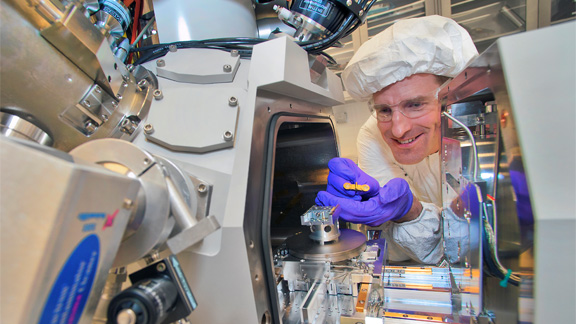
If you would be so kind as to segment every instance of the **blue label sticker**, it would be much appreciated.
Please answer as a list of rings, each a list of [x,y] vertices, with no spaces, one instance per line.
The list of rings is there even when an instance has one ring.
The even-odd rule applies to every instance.
[[[43,324],[74,324],[78,323],[83,311],[93,283],[97,270],[100,248],[98,237],[94,233],[83,239],[77,246],[63,266],[50,292],[38,323]]]

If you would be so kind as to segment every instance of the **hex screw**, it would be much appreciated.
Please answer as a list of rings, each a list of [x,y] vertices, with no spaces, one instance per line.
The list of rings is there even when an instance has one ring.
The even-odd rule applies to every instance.
[[[102,90],[100,90],[102,89],[98,86],[95,87],[95,92],[99,94],[100,94]]]
[[[167,64],[166,63],[164,59],[160,59],[156,61],[156,63],[157,67],[163,67]]]
[[[172,52],[176,52],[178,49],[176,45],[169,45],[169,51]]]
[[[229,106],[233,107],[238,105],[238,99],[236,97],[232,96],[229,99]]]
[[[84,106],[88,107],[87,108],[91,107],[91,105],[90,101],[86,100],[83,101]]]
[[[120,131],[129,135],[132,135],[136,129],[138,125],[136,122],[127,118],[122,121]]]
[[[154,131],[154,129],[152,125],[151,124],[147,124],[145,125],[144,126],[144,130],[145,134],[151,135]]]
[[[197,189],[199,193],[205,193],[207,190],[207,186],[204,184],[199,184]]]
[[[126,209],[131,209],[133,205],[133,201],[131,199],[125,198],[123,204],[123,208]]]
[[[232,71],[232,66],[228,64],[227,64],[223,66],[223,71],[228,73]]]
[[[155,100],[162,100],[163,98],[163,94],[161,90],[159,89],[157,89],[153,91],[153,96]]]
[[[239,55],[239,54],[238,50],[231,50],[231,52],[230,52],[232,57],[238,57]]]
[[[351,0],[347,0],[346,4],[347,6],[351,6],[352,5],[352,1]]]
[[[148,84],[147,80],[145,79],[143,79],[139,81],[137,85],[139,91],[143,91],[144,89]]]
[[[116,109],[118,106],[118,102],[114,101],[112,101],[111,104],[114,109]]]
[[[156,269],[159,272],[164,272],[166,270],[166,266],[165,263],[161,262],[157,264]]]
[[[226,131],[223,136],[224,140],[227,141],[231,141],[233,139],[233,135],[230,131]]]
[[[97,126],[91,121],[89,121],[85,123],[85,128],[88,134],[90,134],[94,133],[97,128]]]

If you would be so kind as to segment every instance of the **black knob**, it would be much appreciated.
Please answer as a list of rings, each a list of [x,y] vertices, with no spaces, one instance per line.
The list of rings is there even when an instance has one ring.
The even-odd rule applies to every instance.
[[[178,295],[176,287],[169,277],[162,276],[142,280],[131,287],[123,291],[113,298],[108,308],[108,323],[115,324],[159,324],[165,319],[171,309],[174,305]]]

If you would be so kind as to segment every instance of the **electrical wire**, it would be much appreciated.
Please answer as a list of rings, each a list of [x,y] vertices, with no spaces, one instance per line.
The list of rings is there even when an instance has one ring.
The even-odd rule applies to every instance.
[[[186,41],[182,41],[170,43],[158,44],[131,49],[129,54],[139,54],[139,58],[135,60],[134,65],[139,65],[162,57],[168,53],[171,48],[181,49],[190,48],[198,48],[217,49],[227,51],[237,50],[241,58],[246,58],[251,57],[253,46],[269,40],[261,38],[221,38],[217,39],[213,39]],[[336,60],[324,51],[333,46],[338,40],[350,34],[363,23],[354,13],[349,13],[336,32],[320,40],[301,42],[297,42],[298,45],[312,55],[324,55],[330,64],[337,64]],[[364,10],[367,12],[377,0],[367,0],[369,1]]]
[[[487,219],[487,211],[485,203],[483,207],[485,215],[483,219],[483,232],[484,234],[482,238],[483,248],[483,257],[484,263],[490,274],[499,278],[506,282],[518,287],[521,280],[519,273],[511,271],[510,269],[506,269],[501,263],[498,256],[498,249],[495,243],[494,233],[490,224]]]

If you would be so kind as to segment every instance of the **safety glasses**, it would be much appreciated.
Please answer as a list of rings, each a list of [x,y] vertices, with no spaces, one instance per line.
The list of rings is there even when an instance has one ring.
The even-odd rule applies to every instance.
[[[439,88],[427,94],[419,95],[413,98],[405,100],[393,105],[383,104],[374,104],[373,100],[370,100],[369,104],[372,115],[374,117],[380,122],[389,122],[392,120],[393,112],[397,111],[403,114],[405,117],[413,119],[421,117],[438,107],[438,93],[440,89]]]

